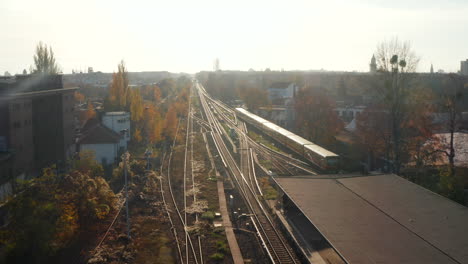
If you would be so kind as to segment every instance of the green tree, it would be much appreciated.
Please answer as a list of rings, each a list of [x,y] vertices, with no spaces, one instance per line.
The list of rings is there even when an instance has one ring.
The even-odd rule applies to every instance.
[[[60,70],[59,67],[56,62],[54,53],[52,49],[52,47],[46,45],[41,42],[39,42],[36,47],[36,51],[34,57],[34,64],[33,73],[53,74],[57,74]]]

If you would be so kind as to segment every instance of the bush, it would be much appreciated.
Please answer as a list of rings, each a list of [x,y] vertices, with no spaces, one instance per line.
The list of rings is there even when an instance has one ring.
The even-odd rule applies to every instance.
[[[265,189],[265,199],[270,200],[274,200],[276,199],[278,194],[276,190],[273,187],[269,186]]]
[[[230,252],[229,248],[224,241],[216,241],[216,247],[219,252],[224,253],[226,254]]]
[[[219,260],[217,261],[222,260],[224,259],[224,254],[222,253],[215,253],[211,255],[210,258],[214,260]]]
[[[57,175],[54,167],[44,169],[42,175],[29,181],[25,181],[21,186],[20,192],[6,203],[4,208],[8,211],[8,224],[0,228],[1,242],[0,263],[40,263],[55,255],[57,251],[70,245],[79,232],[105,218],[113,208],[116,198],[106,181],[101,177],[93,175],[92,170],[85,174],[76,169],[70,173]]]
[[[213,220],[215,216],[213,212],[212,211],[208,211],[204,213],[203,213],[201,217],[203,219],[211,221]]]

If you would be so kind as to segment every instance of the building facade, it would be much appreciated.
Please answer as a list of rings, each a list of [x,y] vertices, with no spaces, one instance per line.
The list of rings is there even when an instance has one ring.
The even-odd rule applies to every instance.
[[[120,145],[123,136],[117,133],[98,122],[85,127],[87,128],[83,132],[83,134],[78,141],[79,151],[83,151],[88,150],[92,151],[95,155],[95,160],[100,163],[104,166],[109,164],[113,164],[116,160],[119,154],[123,153],[123,149]]]
[[[103,114],[102,119],[102,124],[113,131],[123,136],[120,141],[120,146],[127,150],[127,145],[131,138],[130,128],[130,113],[121,111],[122,112],[107,112]]]
[[[69,156],[73,155],[75,130],[74,123],[74,92],[77,88],[63,88],[61,75],[36,75],[18,75],[12,77],[0,79],[0,156],[9,157],[5,163],[0,158],[0,182],[4,183],[19,177],[31,177],[38,174],[42,168],[55,164],[62,167]]]
[[[268,89],[268,95],[269,99],[272,103],[276,105],[280,104],[284,105],[286,100],[293,98],[298,88],[298,87],[295,83],[283,82],[278,82],[270,85]]]
[[[461,61],[461,63],[460,74],[463,75],[468,76],[468,59],[464,61]]]

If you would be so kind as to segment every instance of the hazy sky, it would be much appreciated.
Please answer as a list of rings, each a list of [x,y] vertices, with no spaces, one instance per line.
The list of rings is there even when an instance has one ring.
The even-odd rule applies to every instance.
[[[303,1],[245,0],[228,1],[216,0],[202,0],[182,1],[178,0],[156,1],[129,0],[125,1],[77,0],[73,1],[57,0],[0,0],[0,72],[20,73],[34,62],[32,58],[37,42],[42,41],[52,46],[60,66],[66,74],[73,69],[85,69],[91,65],[95,71],[113,72],[121,59],[125,60],[130,71],[167,70],[173,72],[193,72],[212,69],[214,59],[219,56],[221,69],[247,70],[251,68],[258,70],[269,67],[273,70],[320,69],[343,71],[367,71],[370,59],[378,43],[396,36],[403,40],[411,41],[413,48],[421,58],[418,71],[429,71],[431,61],[436,70],[459,71],[460,61],[468,58],[468,1],[402,0],[348,0],[344,1],[324,0],[320,1],[308,0]]]

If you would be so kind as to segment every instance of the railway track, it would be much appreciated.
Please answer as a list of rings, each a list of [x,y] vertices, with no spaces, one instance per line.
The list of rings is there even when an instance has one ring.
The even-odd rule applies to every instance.
[[[187,178],[191,183],[191,188],[195,188],[193,169],[193,141],[188,139],[191,139],[191,134],[193,123],[191,119],[191,104],[189,103],[187,116],[184,159],[183,188],[182,197],[176,195],[176,193],[173,189],[172,176],[171,174],[173,154],[176,146],[178,135],[180,133],[181,121],[179,120],[176,130],[176,134],[168,154],[164,153],[161,169],[161,173],[160,184],[164,207],[166,211],[177,248],[179,263],[203,263],[203,255],[201,243],[201,239],[197,236],[196,243],[189,232],[189,226],[192,221],[191,217],[187,215],[187,189],[188,191]],[[196,200],[194,191],[191,202]],[[191,153],[188,155],[189,144],[191,147]],[[178,201],[182,200],[182,205],[178,205]],[[190,169],[191,173],[188,173],[188,166]],[[198,219],[196,215],[195,221]]]
[[[213,109],[216,111],[216,115],[224,121],[229,127],[234,128],[240,137],[243,135],[249,141],[249,147],[253,149],[256,154],[261,156],[265,160],[270,160],[273,166],[276,170],[276,175],[288,176],[305,174],[312,175],[316,175],[317,173],[315,169],[311,168],[309,164],[301,160],[296,159],[290,156],[272,149],[262,144],[255,141],[251,138],[247,136],[247,129],[245,123],[236,118],[235,111],[228,106],[207,96],[207,97],[212,104]],[[230,119],[229,115],[233,115],[234,117]]]
[[[216,104],[210,106],[205,98],[209,98],[202,88],[199,88],[199,93],[200,99],[206,120],[211,128],[213,140],[224,165],[230,172],[235,184],[239,191],[247,207],[251,213],[252,222],[267,254],[272,263],[300,263],[294,252],[281,233],[276,227],[269,214],[265,209],[257,195],[252,179],[253,175],[249,172],[253,169],[252,162],[252,152],[248,151],[244,152],[245,157],[241,157],[242,163],[240,169],[228,149],[222,137],[223,133],[223,129],[213,112],[211,108],[216,106]],[[243,146],[248,146],[248,140],[244,138]],[[234,122],[232,119],[224,117],[229,120],[224,122]],[[218,115],[222,115],[222,111],[218,109]],[[246,176],[242,171],[248,172]]]

